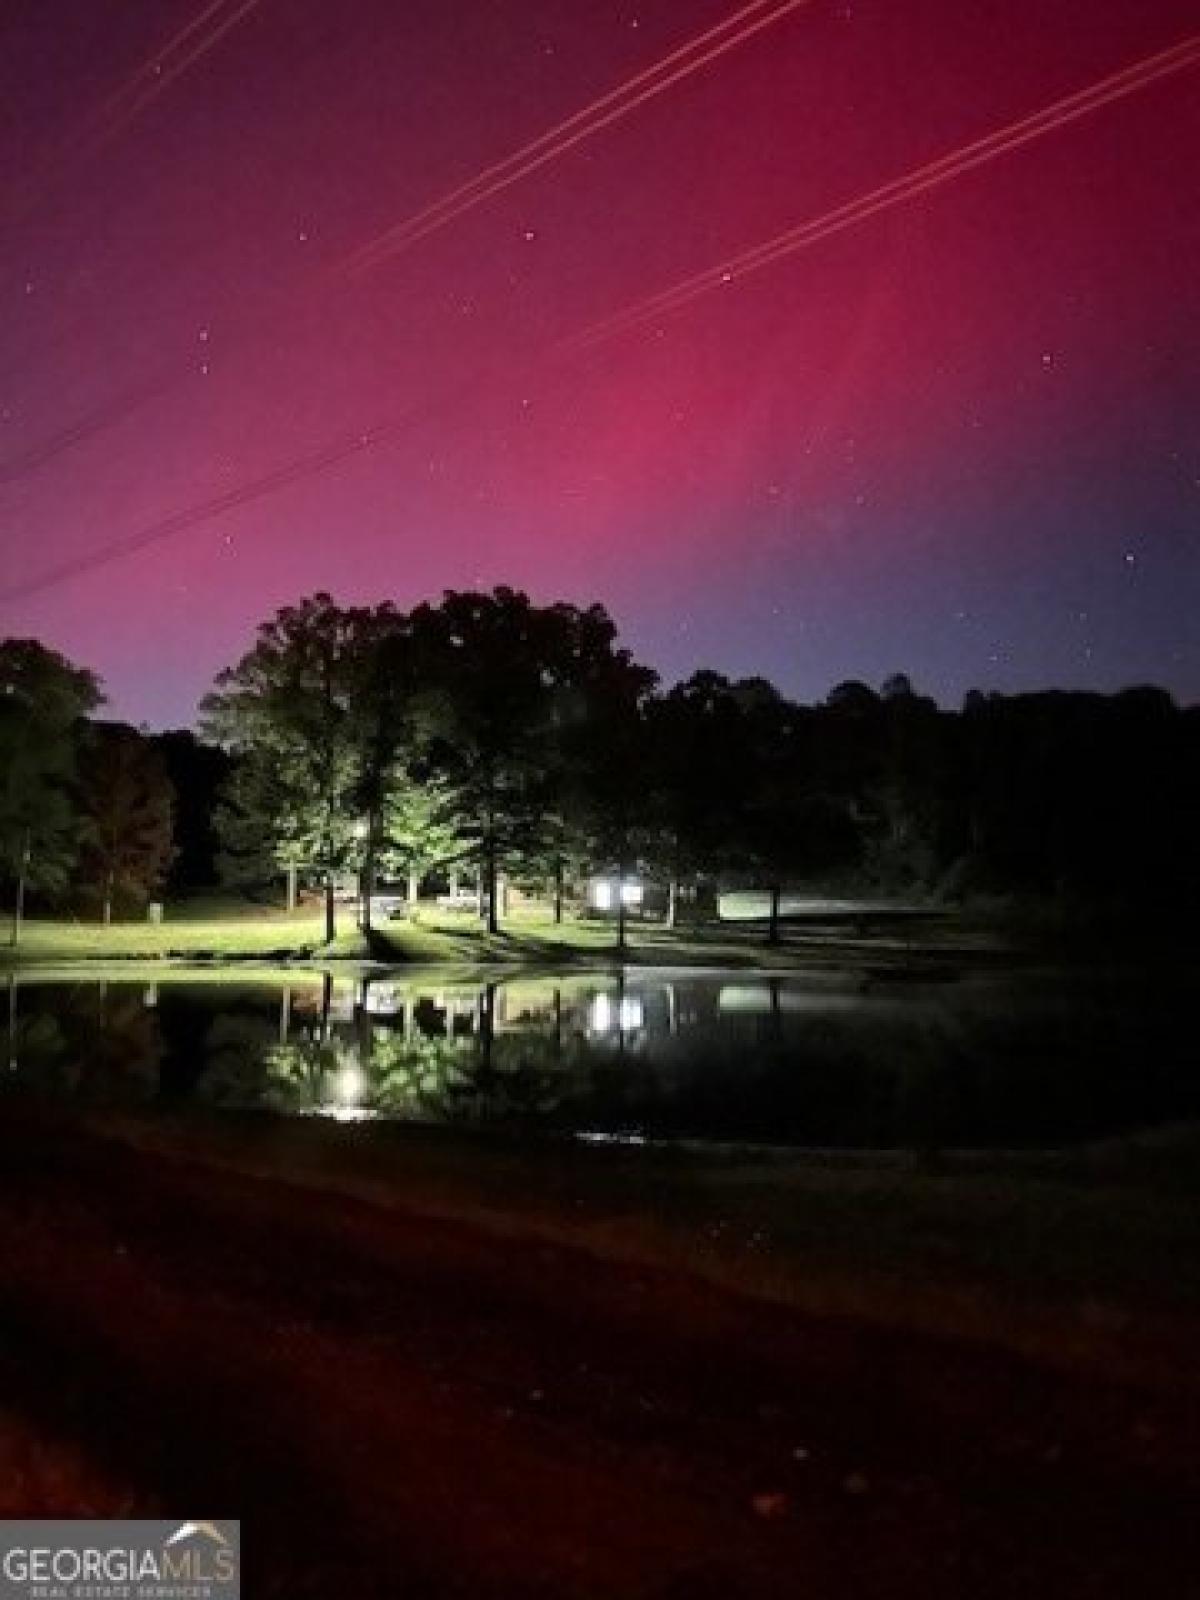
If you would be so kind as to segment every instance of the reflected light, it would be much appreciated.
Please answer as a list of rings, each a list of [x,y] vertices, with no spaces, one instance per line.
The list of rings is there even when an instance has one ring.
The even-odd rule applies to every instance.
[[[607,1033],[617,1026],[623,1032],[640,1029],[644,1026],[645,1011],[643,998],[638,995],[623,995],[616,1005],[608,992],[599,992],[591,998],[589,1022],[594,1033]]]
[[[351,1107],[359,1105],[365,1096],[367,1084],[365,1074],[357,1064],[351,1062],[343,1065],[337,1070],[334,1080],[334,1094],[338,1104],[344,1107]]]

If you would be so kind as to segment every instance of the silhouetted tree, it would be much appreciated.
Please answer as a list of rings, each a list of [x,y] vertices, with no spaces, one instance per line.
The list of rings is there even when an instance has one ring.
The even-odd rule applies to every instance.
[[[150,736],[150,741],[160,755],[175,796],[174,833],[176,852],[167,882],[173,892],[214,886],[220,879],[218,860],[220,842],[214,824],[219,797],[230,776],[231,759],[220,747],[201,741],[191,730],[181,729]]]
[[[219,843],[215,866],[221,883],[248,891],[277,881],[281,872],[285,876],[287,910],[296,909],[300,874],[308,862],[309,841],[305,803],[298,803],[294,784],[281,774],[268,751],[244,752],[232,758],[228,775],[221,786],[213,818],[213,828]]]
[[[103,699],[96,677],[34,641],[12,639],[0,642],[0,867],[12,891],[11,943],[20,939],[27,889],[60,890],[68,884],[79,844],[79,817],[73,794],[80,721]]]
[[[583,808],[594,814],[595,780],[607,730],[613,728],[612,697],[628,696],[631,684],[650,684],[654,677],[616,645],[616,629],[602,607],[534,606],[523,593],[501,587],[488,594],[448,592],[439,606],[422,606],[412,617],[422,663],[434,692],[436,734],[431,746],[431,760],[448,793],[455,823],[480,871],[488,928],[498,927],[497,875],[504,862],[519,862],[544,843],[544,831]]]
[[[419,805],[411,773],[427,738],[417,653],[409,619],[390,604],[347,613],[348,731],[356,774],[352,799],[361,827],[360,872],[361,923],[365,931],[370,932],[372,900],[380,860],[389,849],[395,866],[398,827],[409,872],[417,843],[409,824],[416,824]]]
[[[110,923],[116,899],[145,903],[164,882],[173,856],[173,791],[159,752],[143,735],[128,726],[104,724],[92,726],[82,747],[79,776],[83,826],[79,870],[81,883],[98,899],[103,922]]]
[[[327,594],[320,593],[282,610],[261,626],[254,646],[237,665],[219,674],[215,690],[201,704],[205,730],[234,754],[250,758],[254,788],[269,783],[277,792],[281,807],[270,831],[271,846],[282,864],[300,853],[307,867],[319,873],[325,886],[325,934],[328,942],[336,936],[335,876],[356,862],[362,846],[361,817],[355,802],[361,773],[351,714],[351,696],[354,680],[353,629],[348,617]]]

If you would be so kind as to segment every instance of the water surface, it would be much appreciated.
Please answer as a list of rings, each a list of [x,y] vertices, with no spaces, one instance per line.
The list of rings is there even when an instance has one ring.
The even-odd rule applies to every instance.
[[[455,981],[426,974],[255,979],[235,970],[196,977],[172,973],[159,982],[10,979],[7,996],[8,1086],[99,1105],[163,1103],[176,1107],[247,1108],[348,1119],[372,1117],[538,1130],[594,1138],[681,1138],[843,1148],[1031,1147],[1075,1143],[1197,1117],[1200,1087],[1185,990],[1163,978],[1033,978],[923,984],[832,976],[660,971]]]

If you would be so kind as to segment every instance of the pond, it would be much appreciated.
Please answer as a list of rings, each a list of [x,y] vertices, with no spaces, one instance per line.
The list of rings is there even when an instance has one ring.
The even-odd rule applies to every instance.
[[[166,974],[158,981],[10,978],[7,993],[7,1087],[102,1106],[144,1104],[483,1126],[603,1139],[690,1139],[828,1148],[1016,1148],[1077,1143],[1200,1116],[1200,1090],[1186,989],[1165,979],[1012,978],[922,983],[843,976],[639,970],[618,974],[527,975],[461,981],[428,972],[333,976],[307,971],[261,978],[235,971]]]

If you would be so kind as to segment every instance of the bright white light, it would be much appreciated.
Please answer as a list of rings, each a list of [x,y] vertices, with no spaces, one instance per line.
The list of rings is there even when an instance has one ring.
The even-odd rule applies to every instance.
[[[619,881],[614,879],[599,879],[591,885],[591,901],[596,910],[609,911],[615,908],[619,894],[620,903],[627,907],[640,907],[643,901],[644,893],[643,885],[636,880]]]
[[[644,1025],[644,1003],[642,997],[635,995],[623,995],[615,1004],[613,996],[605,991],[592,996],[589,1019],[591,1030],[599,1034],[608,1033],[618,1026],[622,1032],[641,1029]]]
[[[346,1063],[339,1068],[335,1076],[334,1085],[334,1093],[339,1104],[344,1107],[357,1106],[364,1098],[367,1086],[365,1076],[361,1068],[353,1063]]]
[[[641,996],[627,996],[622,997],[619,1010],[620,1027],[624,1031],[639,1029],[644,1025],[644,1005]]]

